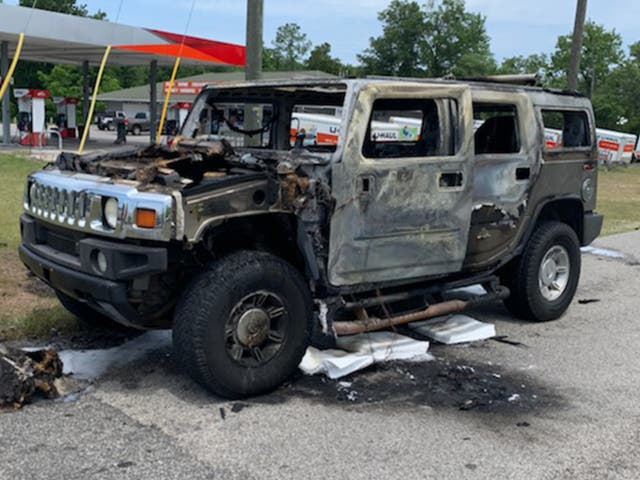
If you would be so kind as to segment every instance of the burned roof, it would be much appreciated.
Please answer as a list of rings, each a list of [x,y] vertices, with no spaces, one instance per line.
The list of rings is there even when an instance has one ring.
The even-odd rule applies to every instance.
[[[466,79],[444,78],[391,77],[381,76],[370,76],[362,78],[309,79],[309,80],[292,79],[280,80],[261,80],[232,83],[228,83],[224,85],[207,85],[204,90],[233,90],[251,87],[275,88],[280,89],[292,88],[299,89],[307,88],[320,89],[331,89],[335,92],[352,86],[376,83],[400,82],[413,83],[427,83],[467,85],[474,89],[488,89],[504,91],[512,91],[545,93],[580,98],[587,98],[579,92],[548,88],[543,86],[531,85],[528,80],[530,76],[525,76],[522,83],[517,83],[515,76],[502,76],[480,77]],[[511,81],[502,81],[502,78],[507,79]]]

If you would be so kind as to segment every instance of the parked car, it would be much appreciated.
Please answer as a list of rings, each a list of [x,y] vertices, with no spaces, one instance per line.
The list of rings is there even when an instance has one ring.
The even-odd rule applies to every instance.
[[[100,130],[116,131],[116,125],[118,120],[124,121],[126,123],[128,122],[128,118],[125,112],[121,111],[106,111],[98,114],[97,121],[97,125]]]
[[[144,112],[139,112],[131,119],[129,119],[127,130],[130,133],[137,136],[144,132],[149,132],[151,128],[151,123],[149,114]]]
[[[597,154],[594,114],[588,97],[534,87],[479,81],[395,79],[261,82],[209,87],[200,94],[172,148],[153,146],[84,157],[63,152],[55,163],[27,177],[20,258],[33,273],[54,288],[62,304],[71,312],[87,320],[104,319],[140,329],[172,328],[176,361],[194,378],[215,393],[229,397],[255,395],[275,388],[294,373],[309,343],[451,313],[486,302],[502,300],[516,317],[541,322],[559,318],[570,306],[580,278],[581,246],[590,244],[600,233],[603,217],[596,212]],[[324,112],[341,120],[332,130],[338,137],[308,142],[298,111]],[[487,293],[470,300],[445,300],[460,287],[482,284]],[[545,125],[560,130],[562,137],[553,149],[546,146]],[[398,122],[410,128],[390,128]]]

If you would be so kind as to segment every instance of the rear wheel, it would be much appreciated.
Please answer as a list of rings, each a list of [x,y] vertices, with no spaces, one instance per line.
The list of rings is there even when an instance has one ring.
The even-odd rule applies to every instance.
[[[522,256],[502,274],[502,282],[511,289],[511,296],[504,302],[510,312],[516,316],[533,321],[544,321],[555,320],[564,314],[573,300],[579,281],[581,266],[581,257],[579,241],[573,229],[561,222],[548,222],[539,226],[530,239]]]
[[[276,388],[295,372],[307,347],[312,313],[312,303],[310,293],[301,274],[285,261],[266,253],[243,251],[231,255],[220,260],[196,278],[183,294],[176,309],[173,336],[176,360],[195,380],[218,395],[235,398],[264,393]]]
[[[109,122],[108,124],[107,122],[107,130],[109,131],[113,131],[115,130],[115,126],[113,122]]]
[[[132,134],[135,136],[139,136],[141,134],[141,130],[142,131],[140,126],[136,125],[137,126],[134,126],[132,130]]]

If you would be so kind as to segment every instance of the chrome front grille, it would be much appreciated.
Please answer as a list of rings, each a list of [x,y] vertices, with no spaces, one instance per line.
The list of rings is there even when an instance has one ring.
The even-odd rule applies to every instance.
[[[174,198],[170,195],[155,193],[139,192],[133,185],[115,183],[108,178],[51,169],[37,172],[29,176],[24,201],[25,211],[31,216],[62,227],[82,232],[120,239],[134,238],[161,241],[167,241],[174,238]],[[138,228],[135,224],[135,212],[137,208],[153,209],[157,212],[158,224],[156,228],[150,229]],[[118,220],[116,228],[109,228],[103,221],[103,203],[112,197],[118,201]]]
[[[90,209],[91,200],[86,191],[78,191],[44,185],[34,182],[30,186],[30,208],[36,215],[54,222],[83,226],[86,222]]]

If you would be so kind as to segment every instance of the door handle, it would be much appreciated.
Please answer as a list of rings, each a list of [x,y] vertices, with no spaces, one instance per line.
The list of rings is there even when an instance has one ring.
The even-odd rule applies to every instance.
[[[458,189],[464,186],[464,176],[463,172],[450,172],[448,173],[441,173],[439,180],[439,187],[442,189],[449,189],[453,188]]]
[[[358,186],[357,184],[358,193],[362,196],[366,196],[370,194],[374,187],[375,177],[371,175],[362,176],[358,177]]]
[[[528,167],[522,167],[516,169],[516,181],[523,181],[528,180],[530,179],[531,169]]]

